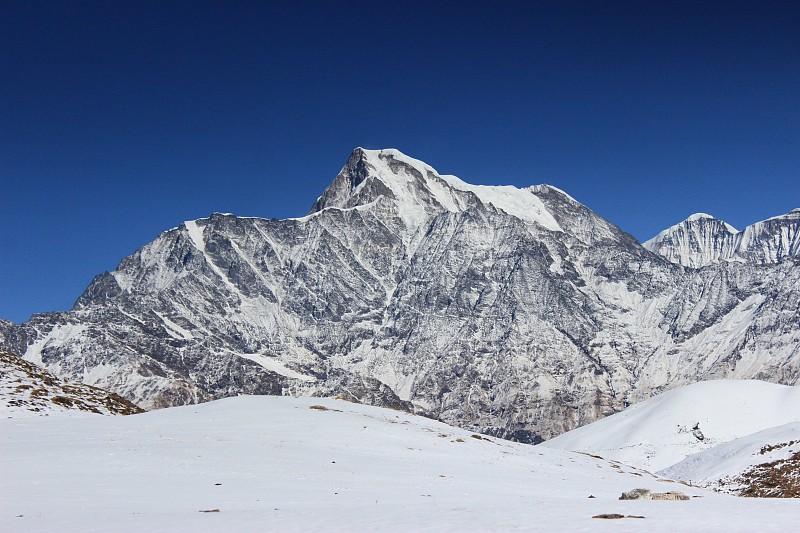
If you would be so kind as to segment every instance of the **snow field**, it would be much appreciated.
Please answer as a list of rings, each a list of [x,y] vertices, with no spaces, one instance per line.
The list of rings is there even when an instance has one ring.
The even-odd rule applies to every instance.
[[[712,531],[788,530],[796,521],[798,503],[772,500],[744,500],[665,482],[640,471],[586,455],[474,436],[468,432],[413,415],[329,399],[272,397],[239,397],[193,406],[166,409],[127,417],[0,419],[0,530],[7,531],[379,531],[673,531],[677,530]],[[657,491],[678,490],[703,497],[687,502],[619,502],[619,494],[637,486]],[[644,515],[646,519],[602,520],[590,518],[601,513]]]
[[[704,451],[691,455],[682,461],[661,471],[660,474],[675,479],[679,479],[703,486],[715,486],[719,481],[736,476],[753,466],[787,458],[800,451],[800,422],[794,422],[768,429],[724,443]]]
[[[680,462],[688,456],[763,430],[800,420],[800,388],[752,380],[716,380],[697,383],[662,393],[611,416],[561,435],[546,442],[543,446],[567,450],[578,450],[596,454],[655,472]],[[698,440],[691,431],[697,423],[704,440]]]

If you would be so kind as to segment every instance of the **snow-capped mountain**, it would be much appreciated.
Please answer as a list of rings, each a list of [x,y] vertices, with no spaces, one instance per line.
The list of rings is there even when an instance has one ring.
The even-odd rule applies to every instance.
[[[738,252],[747,260],[753,262],[779,262],[787,259],[800,257],[800,208],[793,210],[785,215],[774,217],[749,226],[743,230]]]
[[[121,262],[115,271],[97,276],[70,312],[36,315],[23,325],[0,322],[0,333],[7,347],[56,374],[113,390],[147,408],[191,403],[240,394],[338,395],[367,403],[412,410],[485,433],[535,442],[614,413],[663,389],[711,378],[756,378],[793,385],[800,375],[800,270],[796,259],[723,261],[701,269],[685,268],[645,249],[636,240],[559,189],[544,184],[525,189],[471,185],[397,151],[357,149],[305,218],[277,220],[217,214],[170,229]],[[785,225],[765,223],[753,236],[752,249],[766,246]]]
[[[664,257],[671,262],[694,268],[698,268],[724,261],[735,260],[759,264],[778,263],[785,260],[791,260],[800,256],[800,209],[795,209],[788,214],[768,219],[749,226],[740,232],[728,224],[709,215],[702,213],[694,214],[682,222],[663,231],[643,244],[645,248]]]
[[[651,239],[642,244],[645,248],[664,257],[669,261],[689,267],[697,268],[724,260],[729,260],[734,256],[737,245],[738,230],[724,222],[704,213],[698,213],[692,215],[682,222],[663,231]]]
[[[330,399],[259,397],[230,398],[200,405],[165,409],[134,416],[0,420],[0,531],[118,532],[227,531],[336,532],[367,531],[603,531],[791,531],[797,524],[797,506],[785,501],[742,499],[668,481],[622,464],[585,455],[488,438],[415,415]],[[689,502],[619,501],[621,492],[643,487],[654,492],[680,491],[693,498]],[[597,519],[602,516],[616,515],[620,520]]]
[[[0,418],[13,418],[78,412],[111,415],[126,415],[144,412],[140,408],[116,394],[81,383],[72,383],[59,379],[40,367],[22,359],[16,355],[0,349]]]

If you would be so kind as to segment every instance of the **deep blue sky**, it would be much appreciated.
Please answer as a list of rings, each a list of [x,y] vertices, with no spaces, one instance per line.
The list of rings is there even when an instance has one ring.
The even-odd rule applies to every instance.
[[[394,147],[472,183],[528,185],[545,182],[555,184],[641,240],[697,211],[709,212],[739,228],[800,206],[800,4],[796,2],[537,2],[494,5],[490,2],[200,2],[47,2],[6,0],[0,6],[0,317],[20,322],[35,312],[69,309],[90,280],[170,227],[217,211],[276,218],[303,215],[336,174],[354,147]]]

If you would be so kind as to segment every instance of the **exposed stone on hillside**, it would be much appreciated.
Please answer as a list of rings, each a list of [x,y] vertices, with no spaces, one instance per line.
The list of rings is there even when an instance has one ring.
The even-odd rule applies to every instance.
[[[46,415],[56,412],[74,410],[102,414],[126,415],[144,412],[141,408],[116,394],[98,388],[83,384],[70,383],[54,376],[44,369],[9,352],[0,350],[0,412],[4,416],[14,417],[23,414],[35,414]]]

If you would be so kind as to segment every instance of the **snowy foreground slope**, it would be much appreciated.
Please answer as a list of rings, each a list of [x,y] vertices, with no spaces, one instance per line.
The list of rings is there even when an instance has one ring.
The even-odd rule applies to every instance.
[[[749,496],[772,497],[800,497],[800,421],[771,428],[725,443],[692,455],[680,462],[660,472],[662,475],[721,491]]]
[[[719,380],[701,382],[665,392],[604,419],[561,435],[546,442],[544,446],[568,450],[578,450],[599,455],[654,472],[668,467],[682,460],[687,456],[713,447],[717,445],[773,427],[800,420],[800,387],[779,385],[755,380]],[[699,440],[692,430],[696,424],[704,439]]]
[[[421,417],[400,412],[328,399],[272,397],[241,397],[123,417],[0,419],[0,530],[7,531],[487,531],[511,530],[534,531],[715,531],[790,530],[796,523],[798,508],[796,501],[741,499],[665,482],[625,466],[580,454],[486,438]],[[618,501],[620,492],[641,486],[656,491],[680,490],[697,497],[687,501]],[[604,512],[647,517],[612,520],[591,518]]]
[[[602,420],[569,432],[546,442],[543,446],[566,450],[578,450],[616,460],[669,477],[717,489],[749,494],[747,488],[762,485],[764,480],[745,475],[750,467],[778,460],[784,461],[800,450],[800,386],[792,387],[752,380],[720,380],[698,383],[668,391]],[[790,488],[770,494],[786,495],[795,490]],[[800,479],[793,483],[800,487]]]

